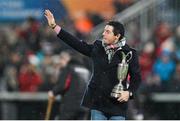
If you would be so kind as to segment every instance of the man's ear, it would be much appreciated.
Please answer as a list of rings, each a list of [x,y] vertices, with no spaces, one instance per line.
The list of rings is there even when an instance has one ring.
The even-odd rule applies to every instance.
[[[116,39],[120,40],[119,39],[121,36],[121,34],[117,34],[116,37]]]

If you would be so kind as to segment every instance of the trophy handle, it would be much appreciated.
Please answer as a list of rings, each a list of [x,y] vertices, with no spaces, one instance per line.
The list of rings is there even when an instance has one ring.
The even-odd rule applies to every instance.
[[[130,55],[129,59],[126,61],[129,62],[131,60],[132,56],[132,51],[131,51],[127,53],[126,57]]]
[[[122,63],[125,63],[130,61],[132,57],[132,51],[128,52],[126,56],[124,52],[120,52],[122,53]],[[128,60],[126,62],[126,58],[129,56],[130,56]]]

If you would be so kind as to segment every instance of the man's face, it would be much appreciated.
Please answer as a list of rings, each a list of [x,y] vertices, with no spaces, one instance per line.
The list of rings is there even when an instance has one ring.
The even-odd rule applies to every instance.
[[[60,63],[62,67],[66,67],[69,62],[71,59],[70,55],[66,53],[62,52],[60,55],[60,59],[59,63]]]
[[[113,26],[107,25],[106,25],[104,29],[104,31],[102,35],[103,35],[103,41],[107,44],[112,44],[118,41],[118,40],[120,36],[120,34],[116,35],[114,35],[113,30]]]

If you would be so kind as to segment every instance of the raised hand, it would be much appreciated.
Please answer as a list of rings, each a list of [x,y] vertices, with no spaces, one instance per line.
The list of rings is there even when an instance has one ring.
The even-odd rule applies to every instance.
[[[48,22],[48,24],[53,30],[56,26],[56,23],[53,15],[50,10],[45,10],[44,14]]]

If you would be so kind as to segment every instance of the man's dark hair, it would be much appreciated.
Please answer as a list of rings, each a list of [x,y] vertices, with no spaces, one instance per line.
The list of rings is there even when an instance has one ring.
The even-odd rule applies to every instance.
[[[124,26],[123,24],[117,21],[110,21],[105,25],[109,25],[113,27],[113,31],[114,35],[116,35],[120,34],[121,36],[119,39],[119,40],[123,38],[124,36],[125,31]]]

